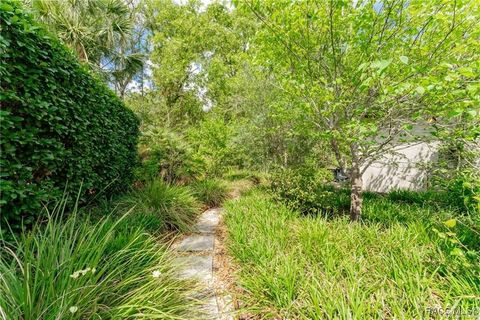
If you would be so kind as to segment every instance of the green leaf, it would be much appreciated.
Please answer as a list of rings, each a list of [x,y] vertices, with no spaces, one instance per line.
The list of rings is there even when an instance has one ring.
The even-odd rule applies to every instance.
[[[450,255],[457,256],[464,256],[464,254],[462,250],[458,248],[454,248],[450,253]]]
[[[10,5],[6,3],[2,3],[1,5],[0,3],[0,9],[1,11],[10,12],[14,11],[14,8]]]
[[[419,94],[424,94],[425,92],[425,88],[423,86],[419,86],[416,88],[416,92]]]
[[[376,62],[372,63],[372,67],[378,69],[379,72],[382,72],[384,70],[391,64],[392,60],[390,59],[386,60],[374,61]]]
[[[401,61],[402,62],[405,64],[408,64],[409,60],[410,59],[406,56],[401,56],[399,57]]]
[[[450,219],[448,220],[443,222],[445,226],[449,227],[447,228],[451,228],[455,227],[457,222],[456,219]]]

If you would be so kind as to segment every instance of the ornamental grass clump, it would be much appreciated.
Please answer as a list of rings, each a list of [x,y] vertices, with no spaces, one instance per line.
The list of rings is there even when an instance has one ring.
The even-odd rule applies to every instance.
[[[137,212],[145,212],[151,214],[156,214],[163,222],[165,229],[184,231],[188,231],[194,223],[197,216],[201,208],[200,204],[194,196],[190,188],[185,186],[180,186],[166,183],[159,179],[148,183],[143,189],[137,191],[129,201],[130,204],[135,204]]]
[[[12,242],[0,241],[0,319],[126,319],[140,316],[149,319],[159,318],[180,319],[190,318],[192,301],[187,298],[191,285],[175,276],[168,250],[156,238],[140,229],[131,229],[127,232],[119,227],[129,212],[114,221],[110,215],[96,222],[80,217],[75,210],[65,221],[60,218],[63,214],[62,203],[49,215],[47,223],[35,226],[31,231],[18,235],[14,235]]]
[[[196,198],[207,206],[210,207],[215,207],[221,205],[225,201],[228,196],[228,189],[226,185],[221,181],[213,179],[206,179],[195,182],[192,186],[193,191]]]

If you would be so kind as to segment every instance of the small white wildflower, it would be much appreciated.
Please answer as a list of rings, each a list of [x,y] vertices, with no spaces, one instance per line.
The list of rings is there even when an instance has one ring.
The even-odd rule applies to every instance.
[[[69,308],[69,311],[73,314],[78,311],[78,307],[77,306],[73,306]]]
[[[92,272],[93,275],[96,271],[96,268],[92,268],[91,272]]]
[[[79,271],[75,271],[72,275],[69,276],[74,279],[75,279],[79,277],[80,275]]]
[[[87,267],[86,269],[78,271],[80,272],[78,273],[81,273],[83,275],[87,274],[91,269],[92,268]]]
[[[152,272],[152,276],[155,278],[159,278],[161,274],[162,273],[158,270],[156,270]]]

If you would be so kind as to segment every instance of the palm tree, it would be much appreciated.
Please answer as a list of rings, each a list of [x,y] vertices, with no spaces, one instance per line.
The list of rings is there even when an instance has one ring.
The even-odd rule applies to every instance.
[[[109,55],[116,46],[121,45],[126,42],[133,29],[133,20],[128,6],[121,0],[64,0],[60,1],[42,0],[30,0],[29,3],[34,13],[40,21],[44,22],[66,45],[76,52],[79,60],[93,64],[98,66],[104,56]]]
[[[137,15],[140,4],[127,3],[123,0],[64,0],[60,1],[44,0],[25,0],[36,16],[42,22],[68,46],[74,51],[80,61],[87,63],[107,80],[111,82],[117,92],[123,98],[128,84],[132,81],[133,77],[143,68],[145,57],[138,49],[136,43],[139,38],[134,29],[135,22],[138,22]]]

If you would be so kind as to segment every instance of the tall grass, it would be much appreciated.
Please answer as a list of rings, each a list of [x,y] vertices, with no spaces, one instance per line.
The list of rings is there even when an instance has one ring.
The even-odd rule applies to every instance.
[[[189,187],[166,184],[163,180],[158,179],[149,183],[142,189],[138,191],[126,199],[125,203],[129,206],[135,205],[135,211],[147,218],[153,214],[157,216],[163,223],[165,229],[188,231],[194,223],[201,206],[195,197],[192,191]]]
[[[126,319],[130,318],[163,319],[190,319],[192,302],[187,297],[189,293],[188,284],[176,278],[168,250],[152,236],[139,229],[127,229],[119,228],[126,216],[114,221],[109,216],[97,222],[80,219],[75,211],[64,220],[59,219],[63,214],[62,206],[58,206],[49,218],[46,224],[39,225],[29,232],[14,236],[14,240],[8,243],[1,241],[0,264],[0,319]]]
[[[239,264],[239,282],[247,293],[244,297],[249,312],[266,318],[295,319],[395,319],[425,318],[433,315],[432,310],[451,308],[473,311],[480,309],[480,272],[477,258],[471,265],[463,266],[463,260],[451,255],[444,247],[443,240],[431,231],[436,212],[422,212],[421,208],[409,206],[404,210],[397,204],[385,204],[386,199],[372,197],[370,204],[366,201],[365,210],[370,219],[363,223],[351,223],[345,218],[326,219],[320,216],[303,216],[278,203],[266,193],[255,191],[237,201],[226,202],[226,222],[228,230],[228,248]],[[395,219],[397,212],[402,212],[403,218]],[[382,219],[375,219],[375,214],[380,214]],[[389,213],[380,209],[398,211]],[[379,223],[384,218],[389,223]]]
[[[207,206],[212,207],[220,206],[224,202],[228,196],[228,190],[226,185],[222,181],[211,179],[205,179],[196,182],[191,185],[193,191],[196,198]]]

